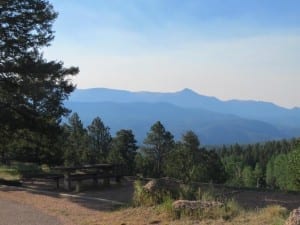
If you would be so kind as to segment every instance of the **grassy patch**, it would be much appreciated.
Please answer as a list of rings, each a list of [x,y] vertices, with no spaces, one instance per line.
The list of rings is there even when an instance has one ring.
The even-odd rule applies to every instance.
[[[20,174],[16,168],[13,168],[5,166],[0,166],[0,178],[6,180],[10,181],[12,180],[16,180],[20,179]]]
[[[159,205],[165,201],[167,199],[171,199],[171,195],[167,191],[161,190],[162,191],[157,191],[154,193],[150,193],[145,190],[141,181],[137,180],[136,182],[135,180],[134,186],[133,205],[136,206],[155,206]]]
[[[36,174],[46,173],[50,171],[49,167],[46,165],[39,166],[39,165],[32,163],[27,163],[15,162],[11,162],[13,163],[9,166],[4,165],[0,165],[0,179],[6,180],[8,181],[15,180],[19,180],[20,178]]]

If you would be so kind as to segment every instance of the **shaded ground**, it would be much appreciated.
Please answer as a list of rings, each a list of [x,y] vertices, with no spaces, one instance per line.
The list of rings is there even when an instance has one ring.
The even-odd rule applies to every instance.
[[[300,193],[288,193],[278,192],[262,191],[258,191],[245,190],[241,191],[236,192],[238,193],[233,194],[233,198],[237,200],[238,203],[242,206],[246,208],[261,208],[265,207],[269,205],[279,205],[284,207],[290,210],[297,208],[300,206]]]

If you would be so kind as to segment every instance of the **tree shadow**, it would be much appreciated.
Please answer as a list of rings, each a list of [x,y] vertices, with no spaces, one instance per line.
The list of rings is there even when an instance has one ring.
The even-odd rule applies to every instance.
[[[107,211],[113,211],[127,206],[131,203],[133,195],[134,188],[133,187],[133,182],[125,179],[120,184],[112,182],[109,186],[105,186],[100,184],[96,187],[92,185],[92,183],[87,181],[82,184],[82,192],[69,191],[65,191],[61,183],[59,189],[56,188],[56,183],[49,181],[29,181],[23,182],[23,186],[5,186],[1,187],[0,191],[7,192],[24,191],[34,195],[47,196],[60,199],[63,198],[68,199],[70,202],[75,203],[83,207],[94,210]]]

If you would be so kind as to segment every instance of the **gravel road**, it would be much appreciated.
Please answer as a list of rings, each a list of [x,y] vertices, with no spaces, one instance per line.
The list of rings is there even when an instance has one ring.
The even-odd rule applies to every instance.
[[[45,214],[34,208],[27,205],[22,204],[0,199],[0,225],[62,225],[56,218]]]

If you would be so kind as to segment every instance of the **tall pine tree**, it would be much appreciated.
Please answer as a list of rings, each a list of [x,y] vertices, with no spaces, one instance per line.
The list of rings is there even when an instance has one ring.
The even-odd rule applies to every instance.
[[[32,138],[28,138],[24,141],[31,142],[35,142],[39,143],[46,139],[55,143],[57,137],[59,136],[61,117],[67,115],[69,111],[64,107],[63,102],[74,89],[74,85],[69,81],[69,77],[78,73],[78,68],[73,67],[65,68],[62,62],[52,61],[48,61],[44,59],[42,49],[49,46],[54,37],[52,27],[52,25],[57,16],[51,4],[45,0],[8,0],[0,2],[0,133],[0,144],[4,144],[5,139],[15,137],[15,140],[24,139],[22,135],[22,130],[33,133],[28,136],[39,136]]]

